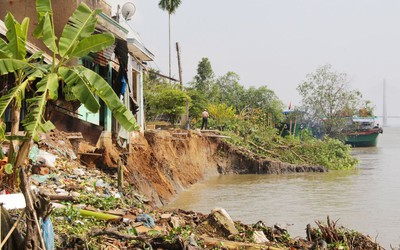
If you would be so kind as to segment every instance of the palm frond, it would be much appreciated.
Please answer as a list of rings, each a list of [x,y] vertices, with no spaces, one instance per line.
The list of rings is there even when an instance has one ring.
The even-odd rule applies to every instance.
[[[181,0],[160,0],[158,5],[162,10],[166,10],[169,14],[174,14],[179,6],[180,6],[181,2]]]
[[[97,21],[97,14],[101,12],[100,10],[96,10],[92,11],[85,3],[81,3],[70,18],[62,33],[59,43],[59,51],[61,56],[64,57],[74,50],[80,40],[91,35],[94,32]]]

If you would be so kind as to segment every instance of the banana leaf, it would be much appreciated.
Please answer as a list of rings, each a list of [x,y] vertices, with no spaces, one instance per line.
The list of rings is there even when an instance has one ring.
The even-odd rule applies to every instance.
[[[3,75],[14,72],[25,67],[31,67],[30,64],[24,61],[17,59],[3,58],[5,59],[0,59],[0,75]]]
[[[12,53],[12,58],[23,60],[27,54],[26,47],[27,29],[29,25],[29,18],[25,18],[22,23],[23,24],[19,24],[11,13],[8,13],[5,18],[5,22],[4,22],[7,28],[7,32],[6,35],[8,42],[8,43],[7,47],[9,52]]]
[[[11,103],[14,99],[22,99],[25,91],[25,89],[29,81],[27,80],[26,79],[23,83],[13,88],[6,94],[0,97],[0,117],[4,117],[3,116],[7,108]]]
[[[115,93],[111,87],[101,76],[94,72],[89,69],[80,66],[81,74],[86,78],[88,83],[90,83],[93,88],[95,93],[104,101],[106,105],[111,111],[113,115],[125,130],[130,131],[137,130],[138,128],[136,121],[131,111],[127,109]]]
[[[102,50],[112,45],[113,45],[115,40],[113,35],[109,33],[106,33],[102,34],[96,34],[85,38],[81,40],[71,54],[70,57],[82,57],[90,53],[91,52],[97,52]]]
[[[97,14],[101,12],[100,10],[96,10],[92,11],[85,3],[81,3],[70,18],[62,33],[59,43],[59,52],[62,58],[69,57],[70,53],[74,50],[77,45],[83,38],[88,37],[94,32],[97,21]]]
[[[0,59],[5,58],[9,58],[13,56],[11,54],[7,47],[7,43],[2,39],[0,37]]]
[[[79,72],[77,72],[72,69],[66,67],[62,67],[59,69],[59,73],[63,79],[66,84],[65,90],[68,90],[68,94],[74,95],[76,99],[78,99],[89,111],[95,113],[99,111],[100,105],[96,97],[91,88],[91,85],[87,84],[86,79],[79,75]],[[71,97],[68,99],[73,100]]]
[[[49,121],[44,121],[44,114],[48,98],[53,99],[57,98],[56,90],[58,89],[58,77],[56,73],[51,73],[43,78],[37,85],[37,90],[34,97],[27,100],[28,104],[28,114],[25,119],[23,123],[24,127],[27,132],[35,141],[39,141],[39,133],[41,132],[45,133],[55,128],[55,126]]]
[[[53,15],[52,11],[51,2],[50,0],[37,0],[36,3],[36,7],[38,20],[38,24],[35,29],[33,34],[37,38],[42,38],[43,42],[49,49],[55,53],[58,53],[58,49],[56,43],[57,38],[55,35],[54,30],[54,26],[52,21]]]

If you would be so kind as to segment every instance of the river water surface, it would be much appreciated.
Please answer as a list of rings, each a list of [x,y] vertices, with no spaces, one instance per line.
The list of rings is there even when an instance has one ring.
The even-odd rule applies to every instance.
[[[328,214],[332,220],[339,220],[338,224],[371,236],[387,249],[400,246],[400,128],[384,128],[384,133],[379,136],[377,147],[353,149],[353,154],[360,159],[360,164],[357,170],[345,171],[334,171],[327,173],[316,173],[281,175],[236,175],[218,176],[201,183],[196,184],[189,189],[181,193],[174,202],[169,205],[170,208],[179,208],[207,213],[216,207],[224,207],[234,220],[239,220],[247,224],[255,223],[259,220],[263,220],[267,225],[271,226],[276,223],[282,226],[288,226],[288,230],[292,237],[299,236],[305,238],[305,228],[307,224],[315,225],[314,220],[326,221]]]

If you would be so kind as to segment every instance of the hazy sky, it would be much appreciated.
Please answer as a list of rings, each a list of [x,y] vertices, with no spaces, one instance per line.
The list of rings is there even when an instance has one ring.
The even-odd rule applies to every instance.
[[[273,90],[286,105],[291,101],[295,105],[300,104],[300,98],[296,89],[297,85],[303,81],[308,73],[314,72],[317,67],[329,63],[335,70],[347,73],[351,81],[351,88],[359,89],[366,99],[373,101],[377,115],[382,115],[382,82],[386,78],[388,94],[388,115],[400,116],[400,84],[400,10],[400,0],[250,0],[246,1],[230,0],[182,0],[181,6],[172,17],[172,44],[173,59],[172,75],[178,78],[175,42],[181,45],[184,83],[191,81],[196,73],[197,66],[202,57],[208,57],[216,75],[221,76],[232,70],[241,76],[241,85],[258,87],[264,85]],[[168,15],[158,7],[158,0],[135,0],[136,12],[129,24],[140,34],[144,45],[156,55],[155,63],[149,64],[168,75]],[[114,4],[128,1],[114,1],[108,0]]]

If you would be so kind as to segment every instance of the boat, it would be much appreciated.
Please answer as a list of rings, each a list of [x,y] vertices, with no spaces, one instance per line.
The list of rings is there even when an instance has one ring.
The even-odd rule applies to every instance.
[[[379,124],[375,122],[375,117],[352,117],[348,127],[350,128],[346,133],[345,143],[350,145],[354,147],[373,147],[377,145],[377,140],[379,134],[383,133],[383,129],[379,125]]]

